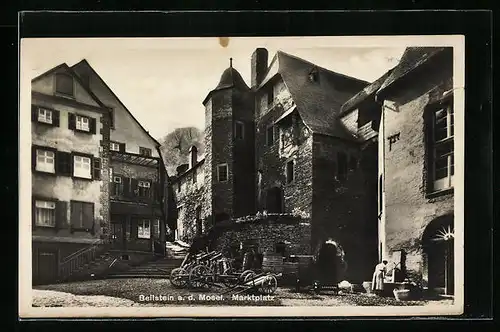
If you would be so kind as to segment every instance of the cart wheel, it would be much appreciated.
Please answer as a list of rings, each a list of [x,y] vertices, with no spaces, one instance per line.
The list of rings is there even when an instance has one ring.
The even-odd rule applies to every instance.
[[[194,267],[189,274],[189,283],[191,287],[196,288],[211,288],[213,281],[214,283],[214,278],[213,273],[210,268],[204,265],[199,265]]]
[[[171,271],[170,277],[169,279],[171,284],[176,288],[182,288],[186,286],[187,282],[187,274],[184,268],[176,268]]]
[[[273,275],[269,275],[267,276],[266,276],[259,288],[260,292],[267,295],[273,294],[276,291],[277,287],[277,280],[275,276]]]
[[[247,281],[254,277],[256,275],[254,271],[250,270],[243,271],[239,278],[239,282],[241,282],[242,283]]]

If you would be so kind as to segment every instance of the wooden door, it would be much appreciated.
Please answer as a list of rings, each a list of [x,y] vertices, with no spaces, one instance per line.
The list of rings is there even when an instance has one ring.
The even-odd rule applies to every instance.
[[[38,278],[40,283],[52,283],[56,281],[58,274],[58,255],[56,250],[39,250],[38,255]]]

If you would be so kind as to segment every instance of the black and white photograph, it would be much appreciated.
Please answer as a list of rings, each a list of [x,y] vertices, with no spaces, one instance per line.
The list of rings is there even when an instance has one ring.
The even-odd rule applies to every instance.
[[[464,312],[464,242],[464,37],[459,35],[413,36],[129,38],[23,38],[20,42],[20,291],[21,313],[28,317],[311,316],[457,315]]]

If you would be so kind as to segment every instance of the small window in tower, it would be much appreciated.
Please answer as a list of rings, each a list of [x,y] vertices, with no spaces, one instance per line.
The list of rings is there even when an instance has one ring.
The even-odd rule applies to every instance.
[[[245,128],[244,123],[240,121],[236,121],[235,124],[235,138],[238,140],[243,140],[244,138],[245,132]]]
[[[226,164],[220,164],[219,166],[218,164],[217,171],[218,181],[221,182],[226,182],[228,179],[228,165]]]

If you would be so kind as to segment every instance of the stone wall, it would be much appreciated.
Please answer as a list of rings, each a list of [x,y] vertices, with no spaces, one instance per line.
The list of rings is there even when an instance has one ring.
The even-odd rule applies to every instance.
[[[226,214],[230,216],[233,214],[234,184],[234,164],[233,147],[231,143],[233,139],[232,97],[232,90],[223,90],[213,94],[212,99],[212,110],[210,147],[211,159],[211,163],[205,161],[205,172],[212,172],[212,197],[213,203],[211,216],[215,216],[219,214]],[[228,176],[227,181],[223,182],[219,182],[217,176],[217,166],[221,164],[227,164]]]
[[[111,160],[110,165],[113,170],[113,175],[119,175],[136,179],[145,179],[153,181],[153,183],[159,182],[160,178],[159,171],[159,166],[148,166],[138,165],[127,163],[122,162],[114,160]],[[153,187],[150,188],[153,190]]]
[[[275,252],[277,243],[287,243],[287,253],[290,254],[304,255],[311,254],[310,237],[310,225],[307,219],[299,217],[287,216],[272,216],[259,218],[260,217],[248,217],[246,222],[238,223],[234,221],[229,225],[218,231],[218,235],[212,243],[212,249],[224,252],[232,246],[239,247],[240,243],[244,243],[249,241],[258,245],[258,253],[271,252]]]
[[[386,106],[384,110],[384,131],[383,135],[385,154],[384,158],[385,176],[384,186],[385,244],[388,255],[397,250],[406,250],[406,267],[410,276],[416,279],[421,279],[425,268],[422,253],[421,242],[422,234],[429,223],[437,217],[447,214],[453,214],[453,191],[444,192],[439,195],[429,195],[427,183],[427,179],[425,123],[424,112],[426,106],[442,98],[443,92],[453,88],[452,79],[453,75],[451,58],[435,64],[418,74],[412,74],[404,86],[401,86],[390,95],[385,102]],[[390,145],[388,137],[395,134],[399,134],[399,141]]]
[[[205,163],[199,163],[196,167],[189,170],[174,181],[173,186],[176,204],[178,209],[177,224],[178,237],[183,241],[190,243],[196,234],[196,210],[199,206],[202,210],[201,217],[203,221],[204,219],[202,231],[206,231],[207,227],[211,226],[203,215],[203,211],[206,207],[205,196],[206,192],[205,187],[203,169]],[[193,179],[195,177],[195,182]]]
[[[344,141],[332,137],[315,134],[313,152],[313,181],[312,240],[315,245],[331,238],[343,248],[348,266],[346,278],[359,282],[370,279],[373,267],[377,262],[377,150],[376,142],[363,145]],[[346,154],[347,170],[346,176],[342,177],[338,172],[338,152]]]

